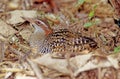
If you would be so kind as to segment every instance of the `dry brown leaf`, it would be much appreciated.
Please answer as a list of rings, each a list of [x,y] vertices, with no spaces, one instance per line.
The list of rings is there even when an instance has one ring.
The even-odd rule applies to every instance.
[[[12,11],[7,14],[10,14],[11,16],[7,21],[8,25],[9,24],[15,25],[23,23],[25,20],[20,17],[26,17],[35,18],[37,15],[37,11],[31,10],[26,10],[28,11],[24,10],[14,10],[16,11]]]
[[[53,59],[50,54],[45,54],[47,55],[44,55],[41,57],[34,59],[33,61],[41,65],[43,65],[51,69],[54,69],[60,72],[68,74],[69,72],[69,70],[67,68],[68,65],[67,60],[63,59]]]
[[[79,67],[78,70],[73,74],[76,76],[81,72],[94,69],[101,67],[111,67],[111,66],[117,69],[119,68],[118,62],[119,63],[117,59],[118,58],[115,58],[111,56],[107,56],[107,59],[102,60],[104,59],[102,59],[99,61],[96,59],[91,60],[84,65],[83,67]]]
[[[23,38],[24,39],[27,41],[29,41],[29,38],[32,33],[29,29],[25,29],[21,31],[20,34]]]
[[[15,30],[9,25],[4,22],[5,21],[0,20],[0,34],[1,34],[7,37],[10,35],[14,35],[12,34],[16,33],[16,30]]]
[[[16,75],[16,78],[14,79],[38,79],[35,77],[28,76],[22,75],[23,76],[20,75]]]
[[[119,68],[117,59],[114,58],[109,56],[105,59],[103,60],[104,59],[99,60],[96,58],[92,59],[90,58],[94,57],[94,55],[90,53],[89,54],[83,55],[79,55],[72,58],[70,58],[70,63],[71,67],[74,72],[74,76],[76,76],[81,72],[83,72],[89,70],[95,69],[101,67],[111,67],[111,66],[115,68]],[[68,64],[69,63],[65,60],[67,59],[53,59],[50,54],[47,54],[43,56],[35,59],[33,61],[39,64],[47,67],[51,69],[53,69],[66,74],[69,74],[69,69],[67,68]]]

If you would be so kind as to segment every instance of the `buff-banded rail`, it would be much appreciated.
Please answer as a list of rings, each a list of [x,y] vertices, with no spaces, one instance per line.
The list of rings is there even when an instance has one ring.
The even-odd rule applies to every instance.
[[[64,28],[60,29],[62,28],[55,30],[53,30],[42,21],[38,19],[28,18],[23,18],[27,21],[31,23],[30,24],[34,27],[34,31],[32,35],[30,37],[30,45],[32,48],[36,48],[38,53],[42,54],[51,53],[56,53],[56,55],[60,56],[58,55],[65,57],[63,56],[67,53],[73,53],[73,55],[76,54],[80,54],[81,51],[86,49],[89,48],[93,49],[94,48],[98,45],[97,44],[93,39],[89,37],[83,36],[80,34],[76,32],[71,31],[68,29]]]

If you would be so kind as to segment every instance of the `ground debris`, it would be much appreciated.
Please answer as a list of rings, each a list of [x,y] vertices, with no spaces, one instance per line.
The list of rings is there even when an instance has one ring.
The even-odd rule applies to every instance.
[[[120,12],[119,11],[120,1],[118,0],[59,0],[5,0],[0,0],[0,18],[1,16],[0,23],[0,79],[120,79],[120,48],[119,50],[120,44],[120,33],[119,20],[119,16]],[[50,53],[41,55],[35,48],[30,47],[30,42],[29,42],[31,35],[34,31],[34,27],[27,21],[24,20],[23,17],[27,18],[28,17],[34,19],[32,20],[37,19],[42,21],[48,26],[52,29],[56,31],[64,28],[69,30],[74,33],[78,33],[80,35],[84,37],[89,37],[93,39],[97,43],[97,47],[91,51],[86,49],[82,51],[81,52],[80,50],[81,54],[77,54],[72,53],[73,57],[59,58],[55,58],[54,59],[53,54]],[[115,23],[115,19],[117,19],[118,23],[116,25]]]

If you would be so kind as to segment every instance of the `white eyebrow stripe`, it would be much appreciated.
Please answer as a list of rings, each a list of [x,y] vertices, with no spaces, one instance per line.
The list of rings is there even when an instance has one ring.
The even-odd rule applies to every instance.
[[[36,20],[46,27],[48,27],[43,21],[39,20]]]

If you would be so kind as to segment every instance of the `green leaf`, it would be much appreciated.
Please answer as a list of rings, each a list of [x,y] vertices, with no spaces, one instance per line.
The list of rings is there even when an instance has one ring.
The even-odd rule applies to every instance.
[[[96,3],[93,7],[94,11],[96,9],[98,5]]]
[[[84,24],[84,27],[87,28],[93,25],[93,23],[92,22],[88,22]]]
[[[93,8],[90,12],[88,16],[90,20],[93,16],[94,18],[95,13],[95,10],[97,6],[97,4],[93,6]]]
[[[89,15],[89,19],[90,19],[94,16],[95,12],[93,9],[89,14],[88,17]]]
[[[83,4],[85,1],[86,0],[78,0],[78,4]]]
[[[78,0],[76,6],[77,7],[81,5],[86,1],[84,0]]]
[[[120,51],[120,46],[114,48],[114,53],[119,53]]]

